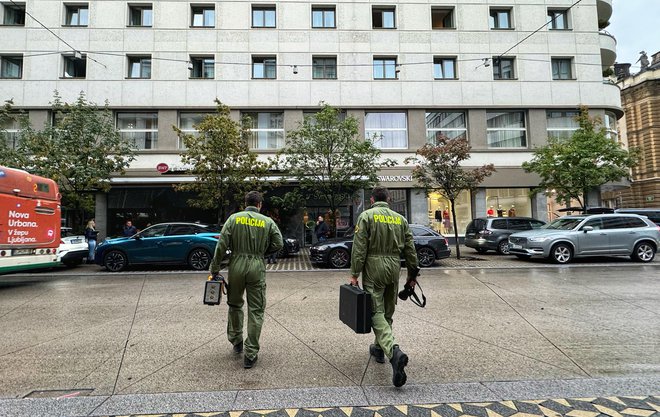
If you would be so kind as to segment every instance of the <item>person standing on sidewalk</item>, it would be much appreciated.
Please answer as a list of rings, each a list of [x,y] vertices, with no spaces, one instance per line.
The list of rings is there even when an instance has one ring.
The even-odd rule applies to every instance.
[[[258,191],[249,191],[245,197],[245,210],[231,215],[223,226],[210,268],[211,274],[215,277],[219,274],[220,264],[226,255],[228,250],[232,250],[228,268],[227,303],[229,307],[228,314],[227,335],[235,353],[244,353],[244,369],[252,368],[256,362],[259,349],[259,341],[266,302],[266,289],[264,256],[280,250],[283,246],[282,236],[278,227],[272,219],[259,213],[264,199]],[[248,313],[247,338],[243,342],[243,317],[244,293],[247,294]]]
[[[415,273],[418,267],[418,261],[412,235],[407,220],[402,216],[389,208],[389,190],[384,187],[374,187],[371,199],[372,207],[359,215],[355,229],[351,260],[351,285],[358,285],[358,278],[361,272],[365,291],[371,294],[372,304],[372,325],[375,336],[375,343],[370,346],[369,351],[378,363],[384,363],[387,356],[393,368],[393,386],[400,387],[406,383],[407,377],[404,369],[408,362],[408,357],[395,342],[392,330],[392,318],[395,310],[400,272],[400,254],[404,254],[409,275]]]
[[[88,221],[85,231],[85,237],[87,241],[88,245],[88,251],[87,264],[94,264],[94,258],[95,248],[97,244],[97,238],[99,231],[95,229],[95,218]]]

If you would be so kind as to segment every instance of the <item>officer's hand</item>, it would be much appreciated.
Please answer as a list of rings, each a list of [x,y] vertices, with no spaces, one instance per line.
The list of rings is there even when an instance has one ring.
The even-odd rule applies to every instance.
[[[212,279],[215,280],[217,280],[219,276],[219,272],[214,272],[210,275],[212,275]]]
[[[351,276],[350,279],[350,285],[354,286],[358,286],[358,278],[356,277]]]
[[[407,286],[408,284],[411,288],[415,288],[415,287],[417,283],[417,281],[415,280],[410,280],[408,281],[407,282]]]

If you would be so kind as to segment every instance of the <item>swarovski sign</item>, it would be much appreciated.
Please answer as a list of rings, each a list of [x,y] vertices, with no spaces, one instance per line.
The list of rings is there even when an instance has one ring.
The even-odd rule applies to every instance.
[[[412,182],[414,178],[410,175],[394,175],[392,176],[378,176],[379,183],[380,182]]]

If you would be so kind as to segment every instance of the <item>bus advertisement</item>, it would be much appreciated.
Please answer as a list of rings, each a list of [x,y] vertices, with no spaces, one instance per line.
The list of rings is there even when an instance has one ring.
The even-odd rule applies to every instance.
[[[24,171],[0,166],[0,274],[30,269],[57,266],[57,252],[60,242],[60,227],[61,217],[60,196],[57,185],[53,180],[30,174]]]

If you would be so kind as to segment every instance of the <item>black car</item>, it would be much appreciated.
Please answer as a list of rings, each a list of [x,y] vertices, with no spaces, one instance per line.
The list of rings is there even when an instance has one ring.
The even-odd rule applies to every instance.
[[[300,245],[298,239],[289,237],[290,238],[283,238],[283,247],[278,253],[278,257],[286,257],[290,255],[297,254],[300,250]]]
[[[508,255],[509,251],[508,238],[512,233],[541,228],[546,222],[528,217],[511,217],[507,218],[497,217],[483,217],[473,219],[468,225],[466,229],[465,240],[465,246],[473,248],[480,253],[485,253],[489,250],[493,250],[501,254]]]
[[[413,237],[418,257],[419,265],[423,267],[428,267],[433,265],[436,260],[443,259],[449,257],[451,253],[446,238],[439,233],[427,227],[421,225],[411,224],[410,227]],[[350,266],[350,259],[353,240],[353,229],[343,237],[330,239],[323,242],[319,242],[313,245],[310,249],[310,257],[312,264],[318,264],[325,265],[335,268],[346,268]]]

